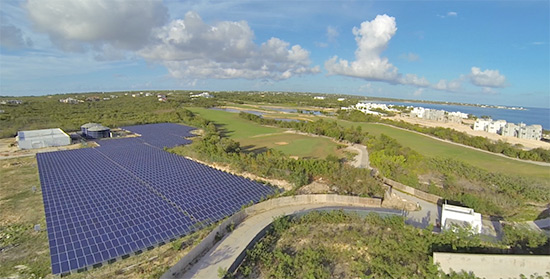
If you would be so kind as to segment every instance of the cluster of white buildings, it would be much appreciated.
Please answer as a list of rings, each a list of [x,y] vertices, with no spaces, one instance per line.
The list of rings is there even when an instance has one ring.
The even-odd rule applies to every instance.
[[[194,94],[189,96],[192,98],[199,98],[197,97],[206,98],[211,98],[215,97],[208,92],[203,92],[199,94]]]
[[[468,114],[457,111],[458,112],[448,112],[444,110],[427,109],[422,107],[415,107],[410,112],[411,116],[414,116],[428,120],[430,120],[442,122],[446,122],[461,123],[463,119],[468,118]]]
[[[358,110],[366,114],[378,115],[382,115],[384,114],[377,111],[373,111],[373,109],[380,110],[382,110],[390,112],[400,112],[397,110],[389,107],[385,104],[373,103],[362,101],[351,107],[347,107],[341,108],[345,110],[353,109]]]
[[[461,123],[463,119],[468,118],[468,114],[460,112],[449,112],[442,110],[428,109],[421,107],[408,107],[412,108],[410,114],[412,117],[416,117],[428,120],[443,122],[450,122]],[[399,112],[399,110],[395,109],[390,105],[379,103],[373,103],[362,101],[351,107],[343,107],[342,109],[346,110],[353,109],[358,110],[366,114],[379,115],[384,115],[379,111],[395,112]]]
[[[512,123],[508,123],[504,120],[494,120],[490,119],[477,119],[474,124],[473,130],[478,131],[484,131],[497,134],[504,136],[515,137],[525,139],[537,140],[541,140],[542,136],[542,130],[543,130],[541,125],[527,125],[523,123],[517,124]]]

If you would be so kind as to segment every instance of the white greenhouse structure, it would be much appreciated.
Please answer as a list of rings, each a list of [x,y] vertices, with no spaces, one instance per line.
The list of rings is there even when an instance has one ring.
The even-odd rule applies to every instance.
[[[48,129],[25,131],[19,131],[16,137],[17,142],[20,149],[32,149],[48,147],[63,146],[71,144],[71,140],[70,136],[60,129],[58,127],[53,129]]]

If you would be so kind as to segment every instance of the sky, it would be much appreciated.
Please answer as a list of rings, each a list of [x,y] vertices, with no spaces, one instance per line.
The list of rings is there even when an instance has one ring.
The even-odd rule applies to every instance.
[[[32,0],[24,1],[0,0],[0,96],[42,95],[60,93],[143,90],[274,91],[332,93],[407,99],[550,108],[550,1],[320,1],[312,0],[290,1],[265,1],[87,0]]]

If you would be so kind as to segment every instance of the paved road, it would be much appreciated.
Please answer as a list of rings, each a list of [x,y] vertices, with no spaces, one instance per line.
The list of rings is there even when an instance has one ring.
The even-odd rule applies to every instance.
[[[244,251],[249,243],[267,226],[272,222],[275,217],[299,213],[317,209],[332,208],[359,209],[384,213],[390,212],[391,210],[380,208],[350,207],[346,206],[344,207],[340,204],[328,204],[318,204],[300,205],[277,208],[248,218],[242,223],[237,226],[233,232],[227,235],[212,248],[188,271],[181,278],[218,278],[218,272],[219,268],[226,269],[232,265],[232,263],[236,261],[238,256]],[[165,275],[161,278],[175,278]]]
[[[420,211],[411,211],[405,213],[407,218],[407,223],[414,225],[418,227],[424,228],[431,224],[435,226],[440,219],[441,213],[441,207],[436,204],[431,203],[406,193],[401,192],[397,190],[393,189],[392,192],[399,197],[409,201],[417,203],[420,207]]]

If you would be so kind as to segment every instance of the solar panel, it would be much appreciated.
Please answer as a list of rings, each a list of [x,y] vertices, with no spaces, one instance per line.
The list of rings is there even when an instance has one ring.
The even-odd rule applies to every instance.
[[[37,158],[43,194],[53,274],[65,273],[115,259],[186,234],[199,227],[214,222],[234,213],[244,205],[259,201],[262,197],[275,193],[273,188],[217,170],[162,150],[164,146],[189,142],[182,138],[190,135],[192,128],[175,124],[164,123],[125,127],[130,131],[141,134],[141,137],[100,141],[100,147],[37,154]],[[171,133],[167,141],[165,133]]]

